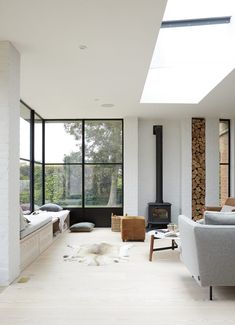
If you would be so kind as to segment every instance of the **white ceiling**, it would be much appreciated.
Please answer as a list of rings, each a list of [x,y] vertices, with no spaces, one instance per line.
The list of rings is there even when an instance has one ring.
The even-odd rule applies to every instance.
[[[9,40],[21,54],[21,98],[45,118],[86,118],[138,116],[144,118],[172,118],[185,116],[205,116],[210,115],[227,118],[235,116],[235,93],[234,89],[235,79],[234,71],[227,77],[198,105],[167,104],[139,104],[166,3],[165,0],[37,0],[0,0],[0,40]],[[102,104],[114,104],[113,108],[103,108]],[[88,49],[80,50],[79,45],[86,45]]]

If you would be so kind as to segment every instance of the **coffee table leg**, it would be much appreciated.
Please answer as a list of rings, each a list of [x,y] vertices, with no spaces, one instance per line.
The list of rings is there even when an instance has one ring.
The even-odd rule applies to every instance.
[[[150,244],[149,260],[150,261],[152,261],[153,250],[154,244],[154,235],[151,235]]]
[[[175,250],[173,249],[178,248],[178,244],[176,243],[175,239],[172,239],[172,250]]]

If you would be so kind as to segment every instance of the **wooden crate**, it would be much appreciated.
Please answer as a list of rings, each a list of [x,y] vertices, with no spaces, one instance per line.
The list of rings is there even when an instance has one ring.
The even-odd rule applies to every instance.
[[[111,218],[111,230],[115,232],[120,232],[121,221],[121,217],[120,216],[112,215]]]

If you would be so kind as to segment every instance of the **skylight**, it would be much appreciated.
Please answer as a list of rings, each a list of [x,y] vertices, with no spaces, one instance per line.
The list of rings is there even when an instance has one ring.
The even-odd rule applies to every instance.
[[[230,23],[218,23],[198,25],[162,28],[160,30],[141,100],[141,103],[198,103],[217,85],[234,69],[234,46],[233,42],[235,33],[233,20],[232,17]],[[223,1],[199,0],[195,1],[185,0],[168,0],[168,2],[163,21],[184,20],[232,16],[233,12],[233,1]]]

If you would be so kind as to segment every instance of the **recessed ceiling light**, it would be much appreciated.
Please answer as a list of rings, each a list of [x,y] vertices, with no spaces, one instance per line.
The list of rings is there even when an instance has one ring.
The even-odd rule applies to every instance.
[[[87,46],[84,44],[80,44],[79,47],[82,51],[83,50],[87,49]]]
[[[106,103],[108,104],[102,104],[101,106],[105,108],[109,108],[114,107],[114,104]]]

